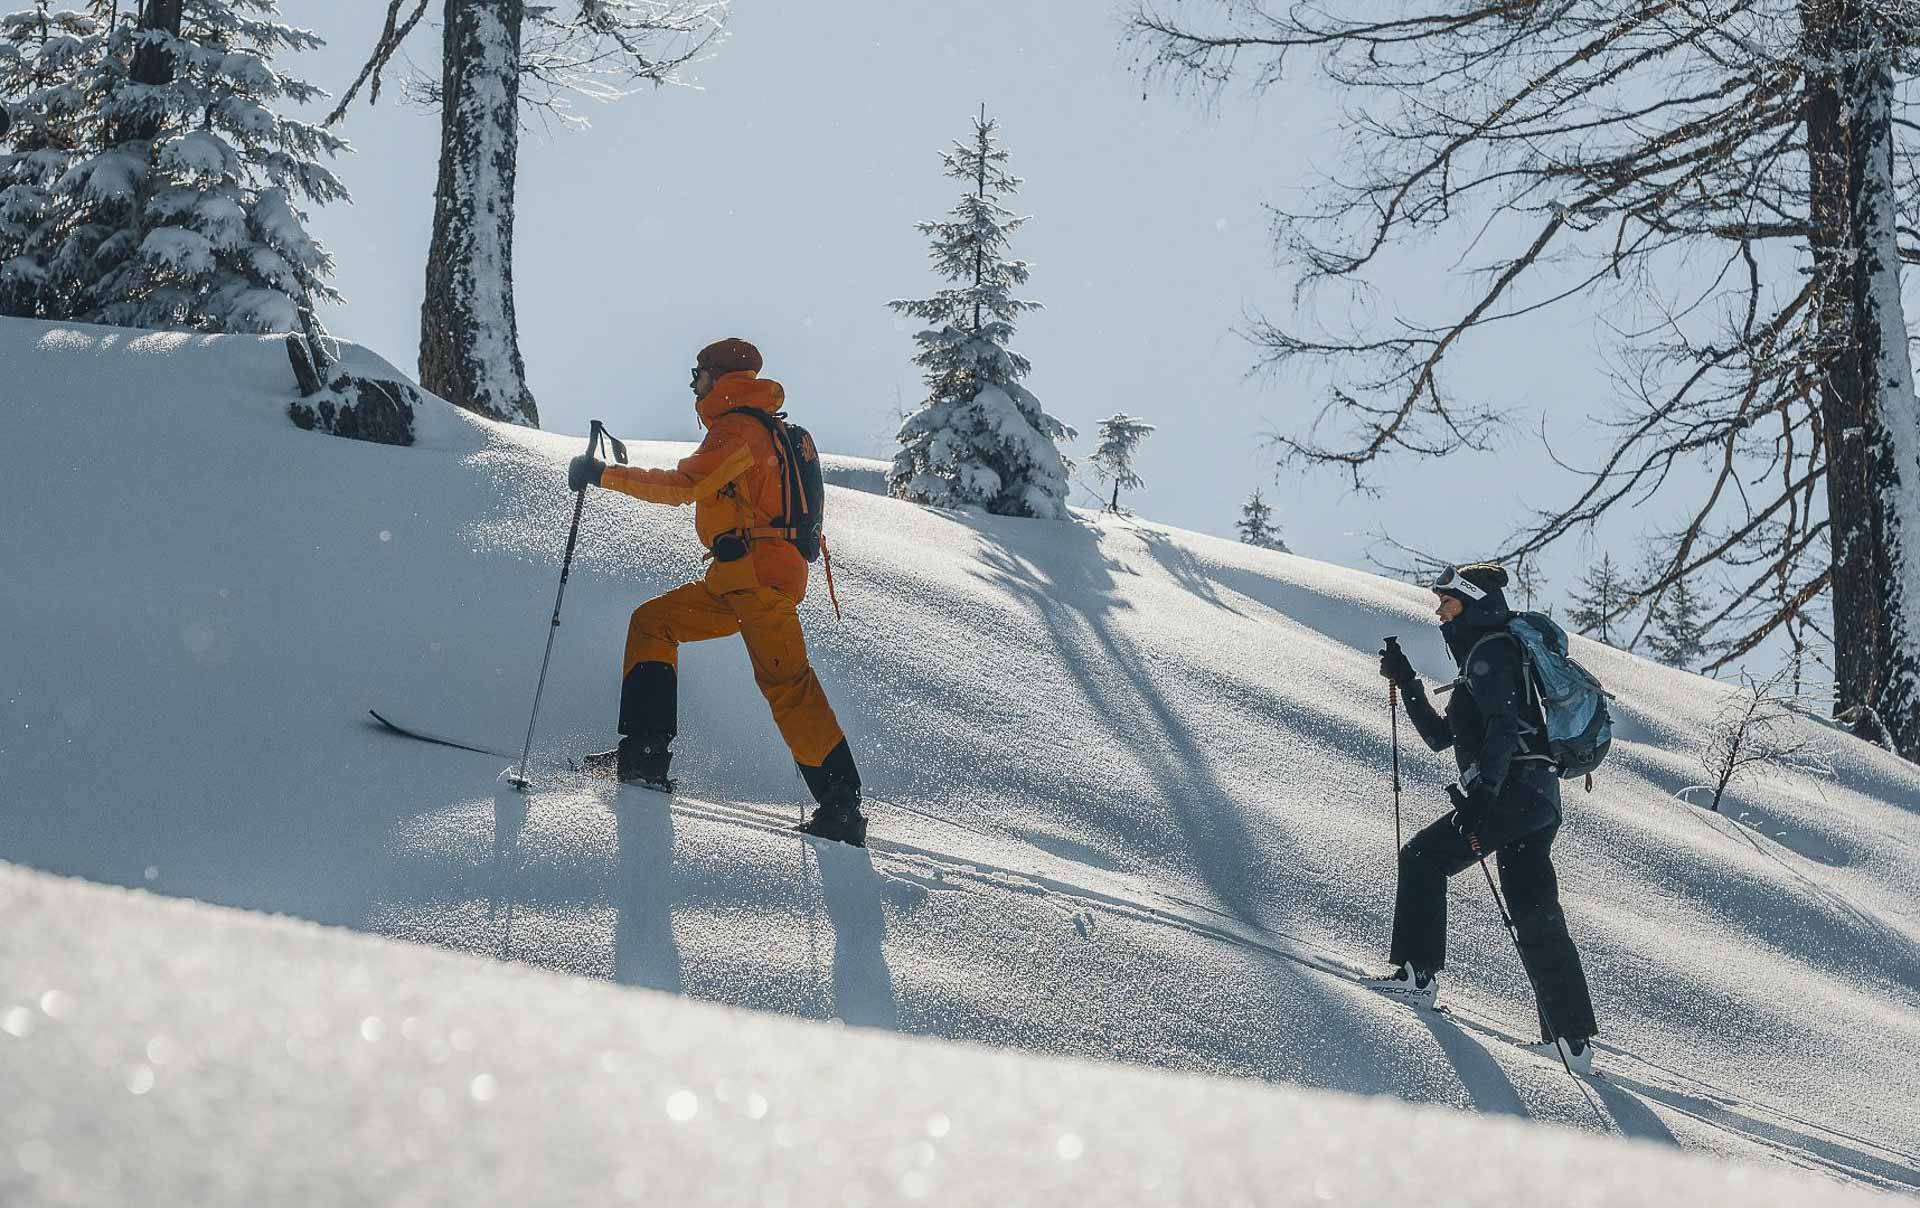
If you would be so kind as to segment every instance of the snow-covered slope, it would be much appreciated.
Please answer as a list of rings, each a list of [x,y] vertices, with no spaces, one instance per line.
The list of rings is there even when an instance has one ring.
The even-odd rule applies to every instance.
[[[0,866],[0,908],[14,925],[0,931],[0,1073],[7,1091],[0,1203],[127,1205],[511,1204],[812,1205],[927,1203],[1002,1205],[1468,1204],[1525,1208],[1560,1203],[1623,1208],[1662,1202],[1820,1208],[1883,1203],[1884,1199],[1788,1173],[1398,1103],[914,1041],[605,986],[191,903],[168,902]]]
[[[8,805],[0,857],[57,872],[305,918],[738,1005],[1040,1050],[1326,1087],[1601,1128],[1566,1073],[1503,1043],[1533,1028],[1526,985],[1477,873],[1456,881],[1448,1017],[1420,1017],[1373,1000],[1349,976],[1383,950],[1393,882],[1386,701],[1370,652],[1395,632],[1427,673],[1444,667],[1424,594],[1374,577],[1127,519],[1042,523],[931,512],[857,490],[833,490],[829,507],[845,621],[834,622],[819,581],[804,611],[814,652],[876,798],[872,853],[819,852],[780,831],[803,795],[734,642],[684,651],[680,805],[553,781],[524,800],[494,791],[501,760],[398,740],[365,723],[366,708],[506,751],[523,736],[571,502],[561,472],[581,439],[506,429],[437,407],[411,450],[299,433],[283,419],[293,385],[279,343],[0,322],[0,623],[8,638],[0,726]],[[1567,909],[1596,990],[1608,1077],[1589,1086],[1612,1131],[1735,1157],[1767,1156],[1889,1189],[1919,1190],[1920,773],[1842,737],[1835,783],[1790,778],[1736,798],[1723,818],[1674,801],[1722,688],[1588,644],[1579,651],[1620,696],[1624,738],[1592,796],[1574,794],[1557,851]],[[591,497],[536,746],[541,767],[610,739],[621,643],[630,607],[701,569],[685,516],[600,492]],[[1449,764],[1408,752],[1408,827],[1437,815]],[[634,444],[637,461],[666,460],[684,446]]]

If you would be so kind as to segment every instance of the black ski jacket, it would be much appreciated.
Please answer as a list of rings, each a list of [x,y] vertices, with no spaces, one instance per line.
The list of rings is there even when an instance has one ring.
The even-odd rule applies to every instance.
[[[1464,789],[1483,791],[1494,806],[1482,839],[1500,843],[1495,834],[1516,837],[1562,820],[1559,781],[1545,755],[1544,740],[1526,679],[1525,655],[1518,640],[1505,631],[1512,614],[1499,592],[1469,604],[1460,616],[1442,626],[1443,635],[1461,673],[1442,715],[1432,704],[1417,679],[1404,694],[1408,714],[1425,743],[1435,752],[1453,748]]]

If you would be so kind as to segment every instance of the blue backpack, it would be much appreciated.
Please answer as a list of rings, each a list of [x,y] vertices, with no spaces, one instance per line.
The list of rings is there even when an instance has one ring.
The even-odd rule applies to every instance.
[[[1550,617],[1542,613],[1520,612],[1509,623],[1507,632],[1518,641],[1524,651],[1528,685],[1538,705],[1551,758],[1561,779],[1588,777],[1606,758],[1612,739],[1612,720],[1607,703],[1610,697],[1599,680],[1569,655],[1566,632]]]

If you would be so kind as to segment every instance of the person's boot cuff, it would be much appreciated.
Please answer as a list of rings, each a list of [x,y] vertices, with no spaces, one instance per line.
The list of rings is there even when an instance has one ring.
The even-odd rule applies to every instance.
[[[799,766],[811,794],[820,805],[847,808],[857,808],[861,799],[861,781],[847,742],[843,739],[817,767]]]

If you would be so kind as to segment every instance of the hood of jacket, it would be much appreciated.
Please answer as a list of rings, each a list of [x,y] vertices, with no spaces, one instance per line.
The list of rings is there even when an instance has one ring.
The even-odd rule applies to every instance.
[[[772,413],[779,411],[784,405],[784,389],[778,381],[760,378],[752,371],[737,371],[717,377],[711,390],[696,403],[696,410],[702,425],[709,428],[722,415],[732,409],[748,407]]]
[[[1457,665],[1462,665],[1474,645],[1487,635],[1504,630],[1514,614],[1500,589],[1487,590],[1484,599],[1463,601],[1465,606],[1459,615],[1441,626],[1442,635]]]

